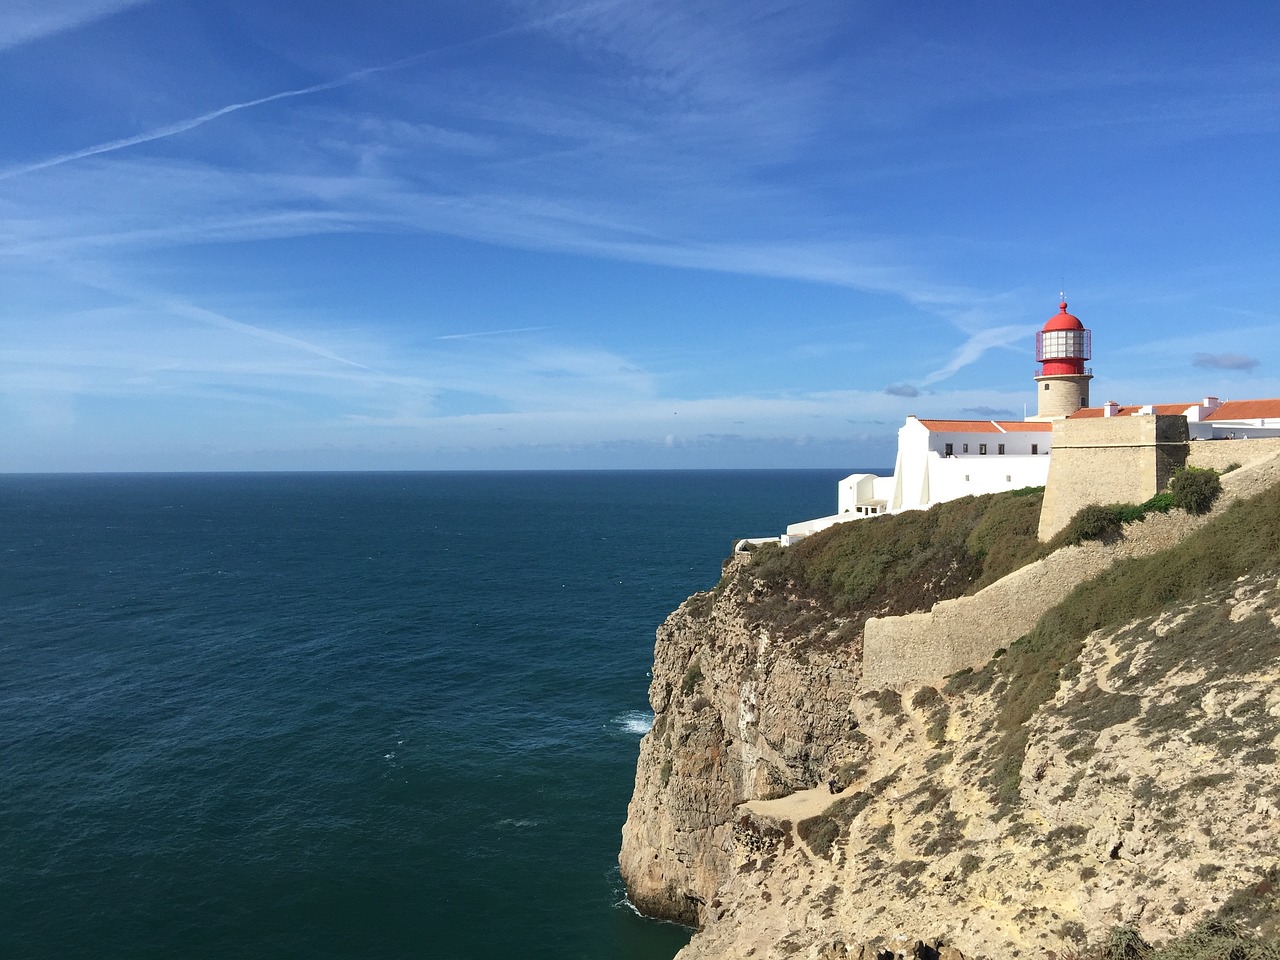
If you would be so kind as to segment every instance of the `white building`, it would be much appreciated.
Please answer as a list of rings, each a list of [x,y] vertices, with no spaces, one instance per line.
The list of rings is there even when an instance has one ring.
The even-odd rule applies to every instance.
[[[1091,357],[1091,333],[1061,302],[1059,312],[1047,321],[1036,337],[1036,361],[1041,365],[1037,377],[1037,414],[1023,421],[921,419],[910,415],[898,434],[898,450],[892,477],[855,473],[838,484],[837,514],[789,525],[779,541],[783,546],[837,523],[888,513],[920,509],[968,495],[980,495],[1046,484],[1052,440],[1052,422],[1088,407],[1090,371],[1083,363]]]
[[[1050,422],[922,419],[910,415],[898,433],[898,450],[893,474],[888,477],[854,473],[838,484],[837,514],[789,525],[781,541],[784,545],[837,523],[875,515],[920,509],[968,495],[992,493],[1045,484],[1048,471],[1053,426]]]
[[[1053,422],[1068,419],[1162,414],[1185,416],[1192,440],[1239,439],[1280,436],[1280,399],[1229,401],[1210,396],[1196,403],[1128,406],[1110,402],[1101,407],[1088,407],[1091,371],[1084,363],[1091,358],[1091,333],[1061,302],[1059,312],[1047,321],[1036,337],[1036,361],[1041,365],[1036,377],[1037,413],[1023,421],[919,419],[913,414],[899,430],[897,455],[893,475],[852,474],[839,482],[836,514],[789,525],[783,537],[739,541],[740,548],[749,543],[779,542],[784,546],[838,523],[879,515],[922,509],[961,497],[1046,485],[1049,472]]]
[[[1186,417],[1191,440],[1244,439],[1280,436],[1280,399],[1268,399],[1223,401],[1211,396],[1194,403],[1133,405],[1125,406],[1111,401],[1100,407],[1080,409],[1069,418],[1080,419],[1151,415],[1181,415]]]

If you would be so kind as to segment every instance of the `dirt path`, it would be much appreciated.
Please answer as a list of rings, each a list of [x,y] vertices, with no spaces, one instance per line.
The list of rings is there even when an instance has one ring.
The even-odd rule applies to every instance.
[[[805,819],[822,814],[837,800],[850,790],[849,786],[839,793],[834,794],[824,785],[810,789],[798,791],[785,797],[771,800],[759,800],[747,801],[740,805],[740,809],[778,821],[790,820],[793,825]]]

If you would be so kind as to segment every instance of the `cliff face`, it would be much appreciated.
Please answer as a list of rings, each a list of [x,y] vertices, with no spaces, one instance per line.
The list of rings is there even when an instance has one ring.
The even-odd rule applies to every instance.
[[[787,796],[830,776],[832,765],[854,760],[864,749],[851,735],[849,704],[858,681],[858,648],[841,637],[842,622],[809,605],[801,633],[754,623],[762,591],[746,589],[728,577],[722,590],[690,598],[659,629],[649,697],[655,713],[654,729],[642,740],[635,789],[624,828],[620,862],[630,898],[643,913],[692,925],[700,924],[735,855],[733,812],[742,801]]]
[[[923,940],[946,956],[1007,957],[1080,950],[1118,924],[1132,924],[1154,944],[1179,935],[1226,906],[1273,901],[1280,855],[1280,586],[1271,561],[1264,568],[1119,626],[1096,630],[1036,679],[1036,652],[1014,651],[977,672],[878,690],[862,687],[860,638],[846,624],[799,600],[780,618],[776,598],[748,577],[726,577],[716,591],[691,598],[660,628],[650,692],[656,723],[643,742],[623,841],[621,868],[633,903],[644,912],[701,927],[681,958],[842,957]],[[1274,542],[1260,553],[1276,559]]]

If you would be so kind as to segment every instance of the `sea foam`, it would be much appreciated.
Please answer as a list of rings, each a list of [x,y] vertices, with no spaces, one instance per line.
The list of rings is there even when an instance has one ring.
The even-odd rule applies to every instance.
[[[613,718],[612,725],[618,730],[625,733],[642,736],[651,730],[654,720],[653,712],[633,710],[625,712]]]

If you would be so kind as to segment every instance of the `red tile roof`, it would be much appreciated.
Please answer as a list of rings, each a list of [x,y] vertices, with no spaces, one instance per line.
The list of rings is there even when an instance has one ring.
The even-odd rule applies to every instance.
[[[1015,421],[921,419],[920,421],[930,432],[977,433],[1036,432],[1049,432],[1052,428],[1051,423]]]
[[[1224,402],[1205,418],[1207,421],[1260,419],[1280,418],[1280,398],[1228,401]]]
[[[1198,405],[1196,402],[1177,404],[1162,404],[1152,405],[1151,412],[1160,415],[1182,415],[1189,409]],[[1069,415],[1068,419],[1077,419],[1100,418],[1105,415],[1103,407],[1088,407]],[[1142,405],[1119,406],[1112,416],[1130,416],[1137,415],[1143,409]]]
[[[1024,432],[1052,432],[1052,423],[1048,422],[1034,421],[1030,422],[1026,421],[998,421],[999,425],[1007,432],[1011,433]]]

